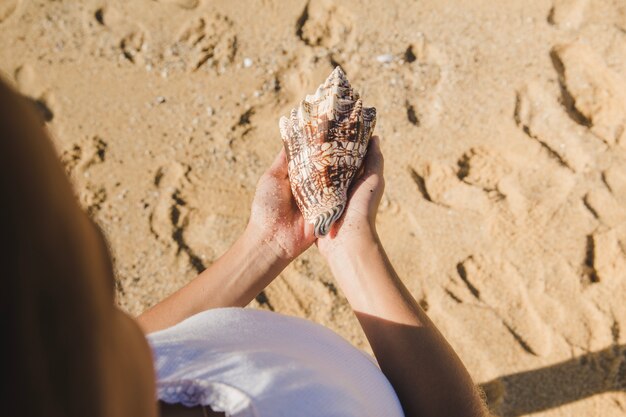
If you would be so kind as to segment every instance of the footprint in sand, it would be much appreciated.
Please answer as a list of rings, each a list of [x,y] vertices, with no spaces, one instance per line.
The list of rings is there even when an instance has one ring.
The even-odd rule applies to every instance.
[[[458,274],[460,278],[474,297],[495,312],[500,318],[507,329],[524,350],[535,355],[544,356],[550,353],[552,345],[551,332],[539,315],[529,296],[521,278],[515,268],[506,262],[497,262],[480,255],[475,255],[469,257],[457,265]]]
[[[106,159],[108,144],[101,137],[96,135],[78,144],[74,144],[71,148],[62,152],[61,156],[61,160],[67,172],[70,174],[76,169],[83,173],[93,166],[103,163]]]
[[[37,97],[42,95],[45,89],[39,79],[34,68],[29,64],[24,64],[16,69],[14,76],[18,88],[21,93],[30,97]]]
[[[126,35],[122,37],[119,44],[119,48],[120,48],[124,57],[125,58],[132,63],[134,63],[138,61],[140,54],[143,50],[145,37],[144,36],[144,32],[139,30],[130,30]]]
[[[205,269],[204,261],[189,245],[185,239],[185,231],[188,225],[190,209],[184,192],[190,185],[188,176],[190,168],[176,161],[165,167],[159,168],[154,179],[154,185],[158,188],[159,197],[149,219],[151,231],[157,239],[171,248],[175,256],[186,255],[190,265],[197,273]]]
[[[187,183],[185,176],[188,171],[188,167],[176,162],[172,162],[169,166],[159,168],[154,179],[154,184],[157,188],[159,192],[158,200],[150,217],[150,222],[151,230],[156,237],[165,242],[169,242],[174,232],[174,228],[183,225],[185,221],[187,208],[184,200],[181,195],[181,187]]]
[[[79,144],[75,144],[70,148],[62,151],[60,159],[63,166],[67,174],[71,175],[79,164],[82,158],[82,148]]]
[[[587,237],[587,248],[586,255],[583,267],[583,273],[587,283],[616,283],[626,278],[626,255],[620,244],[617,232],[614,230],[601,231],[595,232]]]
[[[445,207],[461,209],[466,209],[483,212],[488,211],[492,206],[491,202],[501,200],[504,196],[499,189],[501,180],[507,176],[511,171],[509,164],[495,151],[482,147],[474,147],[465,152],[458,160],[456,167],[435,161],[426,164],[420,171],[410,167],[409,172],[423,198],[427,200]]]
[[[589,45],[582,42],[575,42],[554,48],[553,55],[557,60],[557,68],[560,73],[562,84],[572,98],[576,111],[583,116],[591,131],[609,145],[617,143],[626,146],[625,132],[626,126],[626,81],[604,63],[603,58],[592,49]]]
[[[554,0],[553,6],[548,17],[548,22],[560,29],[576,30],[584,23],[586,14],[589,4],[589,0]]]
[[[68,175],[74,179],[78,184],[79,196],[82,206],[86,208],[87,212],[94,216],[99,211],[107,200],[107,189],[102,185],[89,181],[88,171],[93,167],[103,163],[106,159],[108,145],[100,136],[93,136],[62,151],[60,156],[61,162]],[[73,175],[77,173],[83,174],[79,176]]]
[[[47,92],[36,98],[28,97],[40,116],[43,122],[51,122],[54,118],[54,113],[52,109],[55,105],[55,99],[53,93]]]
[[[576,176],[566,169],[553,169],[541,165],[533,167],[529,167],[516,172],[514,183],[521,196],[523,196],[527,202],[529,226],[533,226],[535,233],[541,234],[540,230],[548,223],[553,220],[553,216],[566,204],[577,183]]]
[[[44,122],[49,122],[53,120],[54,116],[53,110],[55,102],[55,98],[53,93],[45,89],[39,79],[33,67],[29,64],[25,64],[16,69],[14,76],[18,89],[24,96],[28,98],[33,105]]]
[[[419,127],[421,123],[420,119],[417,115],[415,108],[407,99],[405,102],[406,113],[407,115],[407,121],[414,126]]]
[[[83,154],[85,157],[83,161],[80,165],[81,170],[85,171],[95,165],[105,162],[107,153],[108,145],[102,138],[96,135],[89,140],[84,143],[83,150]]]
[[[272,308],[293,315],[312,315],[324,312],[315,308],[318,303],[327,306],[344,302],[343,298],[337,297],[337,289],[333,283],[325,280],[327,273],[321,265],[310,258],[310,254],[305,254],[294,261],[293,266],[285,270],[278,279],[265,289],[267,296],[271,301]]]
[[[620,204],[626,207],[626,166],[621,163],[614,163],[602,173],[602,178],[607,187],[615,197]]]
[[[498,184],[502,178],[511,172],[511,168],[507,162],[495,151],[482,147],[474,147],[465,152],[458,161],[457,177],[461,180],[467,183],[481,188],[486,191],[492,191],[497,189]]]
[[[568,117],[559,104],[550,94],[545,87],[535,82],[531,82],[518,91],[515,112],[515,118],[516,122],[530,138],[535,140],[559,163],[575,172],[583,172],[590,162],[590,150],[594,147],[593,140],[584,128],[577,125]]]
[[[67,173],[71,175],[73,172],[78,171],[84,174],[88,169],[105,161],[108,145],[102,138],[96,135],[88,139],[77,144],[72,145],[71,147],[61,152],[61,161]]]
[[[203,67],[215,68],[219,73],[224,72],[225,68],[234,62],[237,51],[237,38],[233,21],[226,16],[218,14],[207,16],[199,17],[188,23],[182,28],[176,42],[170,48],[168,52],[169,57],[173,60],[179,59],[189,71],[195,71]]]
[[[107,191],[105,187],[89,182],[82,188],[79,193],[79,199],[83,207],[85,207],[88,214],[94,216],[101,210],[103,205],[107,200]]]
[[[306,5],[296,23],[296,36],[307,45],[311,47],[322,47],[331,50],[339,48],[343,50],[350,50],[354,45],[353,19],[350,15],[347,10],[331,1],[327,0],[310,0]]]
[[[104,7],[99,9],[94,13],[94,17],[99,24],[108,28],[117,38],[117,46],[123,58],[133,64],[142,62],[142,57],[147,45],[146,40],[147,39],[146,32],[138,25],[130,21],[116,9],[111,7]]]
[[[0,3],[0,24],[9,18],[16,10],[20,3],[20,0],[2,0]]]
[[[402,111],[406,116],[405,121],[409,124],[408,129],[429,127],[433,127],[438,124],[446,106],[444,105],[442,91],[448,84],[451,69],[450,60],[442,48],[429,41],[424,34],[417,32],[409,36],[403,49],[391,51],[392,62],[381,64],[381,69],[376,71],[366,79],[369,96],[384,96],[394,103],[401,103],[402,108],[397,108],[398,115]]]
[[[404,99],[408,123],[416,126],[432,126],[437,123],[445,107],[442,102],[440,91],[448,79],[448,60],[443,51],[428,41],[423,34],[417,33],[402,55],[401,63],[395,73],[400,75],[401,79],[400,84],[405,95]]]
[[[591,190],[584,196],[583,203],[592,214],[595,217],[602,223],[610,227],[614,227],[618,226],[626,221],[626,211],[623,205],[618,202],[610,191],[605,188],[600,188],[599,187]]]
[[[100,137],[96,135],[84,141],[78,146],[80,157],[76,169],[84,174],[92,168],[105,162],[108,148],[107,142]],[[89,209],[93,207],[99,209],[101,204],[105,201],[107,193],[106,188],[88,182],[87,187],[90,195],[88,198],[93,201],[87,205]],[[71,149],[73,154],[75,152],[76,146]]]
[[[620,163],[614,163],[602,173],[603,186],[595,187],[590,190],[583,198],[583,203],[591,213],[595,217],[603,224],[609,227],[616,227],[622,225],[626,220],[626,168]]]
[[[490,205],[489,199],[485,193],[479,188],[467,184],[460,180],[455,167],[436,161],[428,162],[420,171],[410,167],[409,172],[423,198],[436,204],[446,207],[460,209],[467,209],[477,211],[485,211],[489,209]]]

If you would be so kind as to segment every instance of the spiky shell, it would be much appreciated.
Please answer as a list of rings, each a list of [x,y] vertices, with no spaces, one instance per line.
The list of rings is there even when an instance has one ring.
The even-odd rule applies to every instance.
[[[298,108],[292,110],[289,117],[281,117],[279,125],[288,161],[288,170],[292,193],[306,221],[313,223],[316,237],[325,236],[334,222],[340,218],[346,206],[349,186],[361,167],[376,120],[376,109],[363,107],[359,94],[352,89],[343,71],[337,66],[327,79],[313,95],[307,95]]]

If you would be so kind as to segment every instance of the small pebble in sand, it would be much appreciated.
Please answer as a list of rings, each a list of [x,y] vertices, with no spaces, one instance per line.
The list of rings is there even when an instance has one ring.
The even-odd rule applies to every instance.
[[[247,57],[243,59],[243,66],[244,68],[248,68],[252,66],[253,64],[253,60],[250,58]]]
[[[206,109],[206,112],[209,117],[213,116],[214,112],[214,109],[212,107],[208,106]]]
[[[156,102],[157,104],[161,104],[166,102],[166,100],[164,96],[160,96],[156,97]]]
[[[391,54],[383,54],[377,56],[376,59],[379,63],[390,63],[394,60],[394,56]]]
[[[129,190],[125,189],[118,194],[117,199],[122,200],[124,200]]]

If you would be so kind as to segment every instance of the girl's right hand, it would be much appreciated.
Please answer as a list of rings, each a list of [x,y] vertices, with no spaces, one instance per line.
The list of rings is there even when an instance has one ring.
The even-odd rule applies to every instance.
[[[344,249],[353,248],[364,242],[376,238],[375,222],[379,204],[384,193],[384,179],[383,175],[384,161],[380,146],[380,140],[379,136],[373,136],[370,141],[367,153],[364,162],[364,170],[362,175],[354,181],[350,189],[347,206],[342,216],[332,227],[328,235],[318,239],[316,243],[322,255],[328,260],[335,255],[342,255]]]

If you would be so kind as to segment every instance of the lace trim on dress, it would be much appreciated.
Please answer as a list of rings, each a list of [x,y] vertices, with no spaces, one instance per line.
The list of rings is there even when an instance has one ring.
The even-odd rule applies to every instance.
[[[225,412],[228,417],[259,417],[248,395],[237,388],[220,382],[213,382],[196,379],[184,379],[182,380],[166,380],[157,382],[157,390],[158,398],[163,401],[170,404],[181,404],[188,407],[198,406],[199,405],[210,406],[214,411]]]

